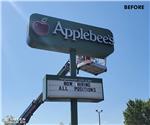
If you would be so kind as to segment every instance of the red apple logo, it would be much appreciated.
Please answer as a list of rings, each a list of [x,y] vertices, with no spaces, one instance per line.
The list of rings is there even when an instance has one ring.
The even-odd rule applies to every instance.
[[[32,28],[36,34],[41,35],[39,36],[47,35],[49,32],[49,26],[47,22],[47,18],[44,18],[40,21],[36,21],[32,22]]]

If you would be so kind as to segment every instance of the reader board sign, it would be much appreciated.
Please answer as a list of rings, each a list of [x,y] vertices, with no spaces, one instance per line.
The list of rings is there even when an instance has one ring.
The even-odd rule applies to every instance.
[[[114,50],[114,44],[113,35],[111,31],[107,29],[97,27],[79,23],[74,22],[52,17],[39,14],[33,14],[30,16],[28,42],[27,40],[27,42],[30,47],[47,50],[65,53],[70,53],[70,49],[75,49],[77,53],[77,55],[80,55],[100,58],[104,58],[111,54]]]
[[[77,101],[82,102],[98,102],[104,100],[103,88],[102,79],[91,78],[79,77],[64,76],[64,77],[59,76],[55,75],[47,75],[44,77],[43,90],[43,101],[70,101],[70,99],[77,99]]]

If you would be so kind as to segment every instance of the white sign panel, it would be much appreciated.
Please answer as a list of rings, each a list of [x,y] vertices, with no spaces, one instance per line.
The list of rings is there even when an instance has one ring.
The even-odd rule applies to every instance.
[[[100,79],[96,79],[80,77],[73,78],[66,76],[68,77],[61,77],[61,78],[57,76],[56,77],[51,75],[50,74],[50,78],[46,77],[44,81],[43,94],[43,100],[46,101],[68,101],[73,98],[75,98],[79,100],[77,101],[86,102],[98,102],[104,99],[103,94],[103,89],[102,80]]]

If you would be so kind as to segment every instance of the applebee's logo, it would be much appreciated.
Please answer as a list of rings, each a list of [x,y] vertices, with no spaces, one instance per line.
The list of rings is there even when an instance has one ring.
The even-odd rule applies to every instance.
[[[47,35],[49,32],[49,26],[47,22],[48,19],[46,18],[42,18],[41,21],[36,21],[32,22],[32,28],[36,34],[41,35],[39,36]]]

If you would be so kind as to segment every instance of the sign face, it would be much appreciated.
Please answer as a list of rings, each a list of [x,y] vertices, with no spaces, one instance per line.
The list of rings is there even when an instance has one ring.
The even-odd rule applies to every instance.
[[[103,89],[102,79],[91,78],[79,77],[64,76],[64,77],[53,75],[46,75],[44,79],[43,90],[43,101],[69,101],[74,98],[81,102],[98,102],[104,100]]]
[[[69,53],[71,49],[75,49],[77,53],[77,55],[83,55],[87,56],[100,58],[104,58],[111,54],[114,50],[114,44],[112,32],[110,30],[87,25],[65,20],[47,16],[38,14],[32,14],[30,17],[28,42],[27,40],[27,42],[30,47],[47,50],[52,51],[67,53]]]

